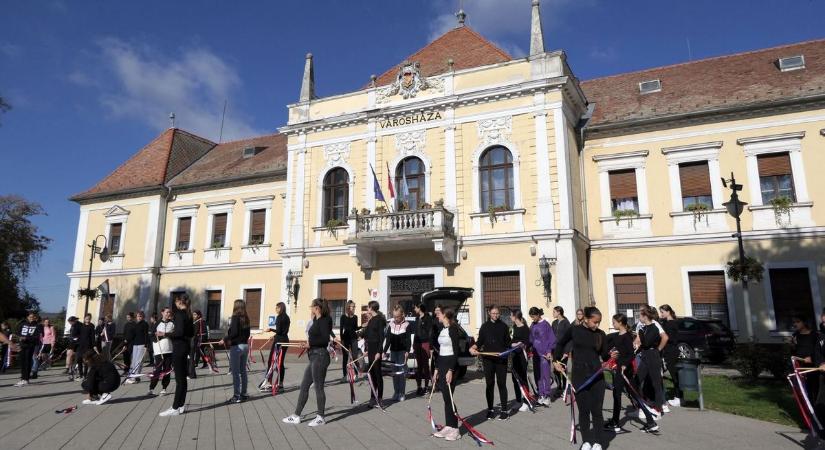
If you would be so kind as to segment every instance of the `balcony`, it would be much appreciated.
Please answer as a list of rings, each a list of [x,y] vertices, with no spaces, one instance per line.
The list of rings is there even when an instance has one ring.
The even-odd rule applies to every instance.
[[[369,269],[376,267],[379,254],[390,253],[407,250],[431,250],[440,257],[444,264],[456,264],[456,239],[454,227],[454,214],[441,207],[436,207],[431,209],[362,215],[356,214],[347,218],[351,237],[343,242],[348,247],[350,256],[354,257],[362,268]]]

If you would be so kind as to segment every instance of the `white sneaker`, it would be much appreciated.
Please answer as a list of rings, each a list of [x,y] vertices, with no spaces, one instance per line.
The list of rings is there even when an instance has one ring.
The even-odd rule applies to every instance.
[[[452,428],[448,426],[444,426],[442,429],[433,433],[433,436],[439,438],[444,438],[447,433],[449,433]]]
[[[602,446],[598,443],[592,445],[591,450],[602,450]]]
[[[169,393],[165,390],[167,389],[163,389],[161,390],[159,395],[163,396],[168,394]]]
[[[299,416],[298,416],[294,414],[282,419],[283,424],[284,423],[291,424],[299,424],[301,420]]]
[[[540,399],[541,404],[545,405],[546,406],[550,406],[551,402],[550,398],[548,397],[543,397],[541,401]]]
[[[109,401],[112,397],[113,396],[109,393],[104,393],[97,402],[94,403],[97,405],[101,405]]]
[[[153,396],[155,395],[154,390],[150,389],[149,389],[147,393],[148,396]]]
[[[94,404],[97,402],[94,400],[88,399],[84,399],[81,403],[81,404],[85,405],[89,405]]]
[[[314,427],[320,426],[325,424],[325,421],[323,417],[319,415],[317,415],[307,426]]]
[[[669,407],[667,401],[666,403],[662,405],[662,411],[665,413],[670,413],[671,411]]]
[[[272,387],[272,385],[268,383],[259,387],[259,391],[264,392],[266,392],[271,391]]]
[[[653,417],[654,421],[658,421],[662,418],[662,414],[655,410],[654,409],[651,413]]]
[[[401,402],[405,401],[405,396],[403,395],[399,397],[398,398],[397,402]]]
[[[590,443],[586,443],[586,442],[581,446],[580,450],[592,450],[592,447]]]
[[[169,408],[168,410],[162,411],[159,415],[160,417],[177,416],[181,414],[181,413],[180,409]]]
[[[518,411],[523,412],[530,410],[529,409],[528,405],[526,403],[522,403],[521,407],[518,410]]]
[[[128,378],[125,382],[125,384],[135,384],[137,382],[135,378]]]
[[[455,441],[461,438],[461,434],[459,429],[457,428],[451,428],[449,432],[444,434],[445,440],[450,441]]]
[[[28,381],[20,379],[14,386],[17,387],[21,387],[26,385],[29,384]]]
[[[681,402],[680,398],[676,397],[668,401],[669,405],[673,407],[679,407],[681,406]]]

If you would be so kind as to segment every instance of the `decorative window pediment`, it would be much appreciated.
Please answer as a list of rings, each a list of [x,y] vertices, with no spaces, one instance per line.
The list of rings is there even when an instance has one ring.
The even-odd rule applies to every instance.
[[[117,205],[116,205],[112,207],[105,213],[104,212],[104,216],[108,218],[111,217],[116,217],[125,216],[130,214],[130,211],[127,210]]]

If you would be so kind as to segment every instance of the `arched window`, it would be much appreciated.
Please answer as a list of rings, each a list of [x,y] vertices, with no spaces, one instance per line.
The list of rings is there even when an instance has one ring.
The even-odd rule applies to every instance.
[[[349,205],[348,204],[349,177],[347,171],[342,168],[336,168],[331,170],[325,175],[323,183],[323,223],[325,224],[334,219],[345,222]]]
[[[495,146],[488,149],[481,155],[479,167],[480,191],[480,201],[481,211],[487,211],[490,207],[497,208],[512,209],[514,204],[513,158],[511,152],[503,146]]]
[[[395,175],[397,203],[406,202],[409,210],[416,210],[426,201],[425,188],[425,166],[419,158],[415,157],[407,157],[397,166]]]

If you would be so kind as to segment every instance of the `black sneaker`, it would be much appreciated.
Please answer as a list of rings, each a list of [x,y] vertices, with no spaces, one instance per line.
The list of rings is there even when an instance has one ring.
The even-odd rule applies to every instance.
[[[504,409],[503,408],[498,417],[498,420],[505,420],[509,419],[509,415],[507,411]]]
[[[607,431],[611,431],[615,433],[617,433],[621,432],[621,429],[617,423],[611,419],[604,423],[604,430]]]
[[[496,417],[495,410],[493,409],[489,409],[487,413],[486,418],[487,420],[491,420],[495,418]]]
[[[240,397],[241,401],[247,401],[249,398],[249,396],[244,394],[243,393]]]
[[[421,396],[425,395],[426,391],[424,390],[425,389],[420,387],[416,389],[416,394],[417,396]]]
[[[654,424],[647,424],[642,428],[642,432],[647,433],[654,433],[659,431],[659,427],[657,423],[652,423]]]

